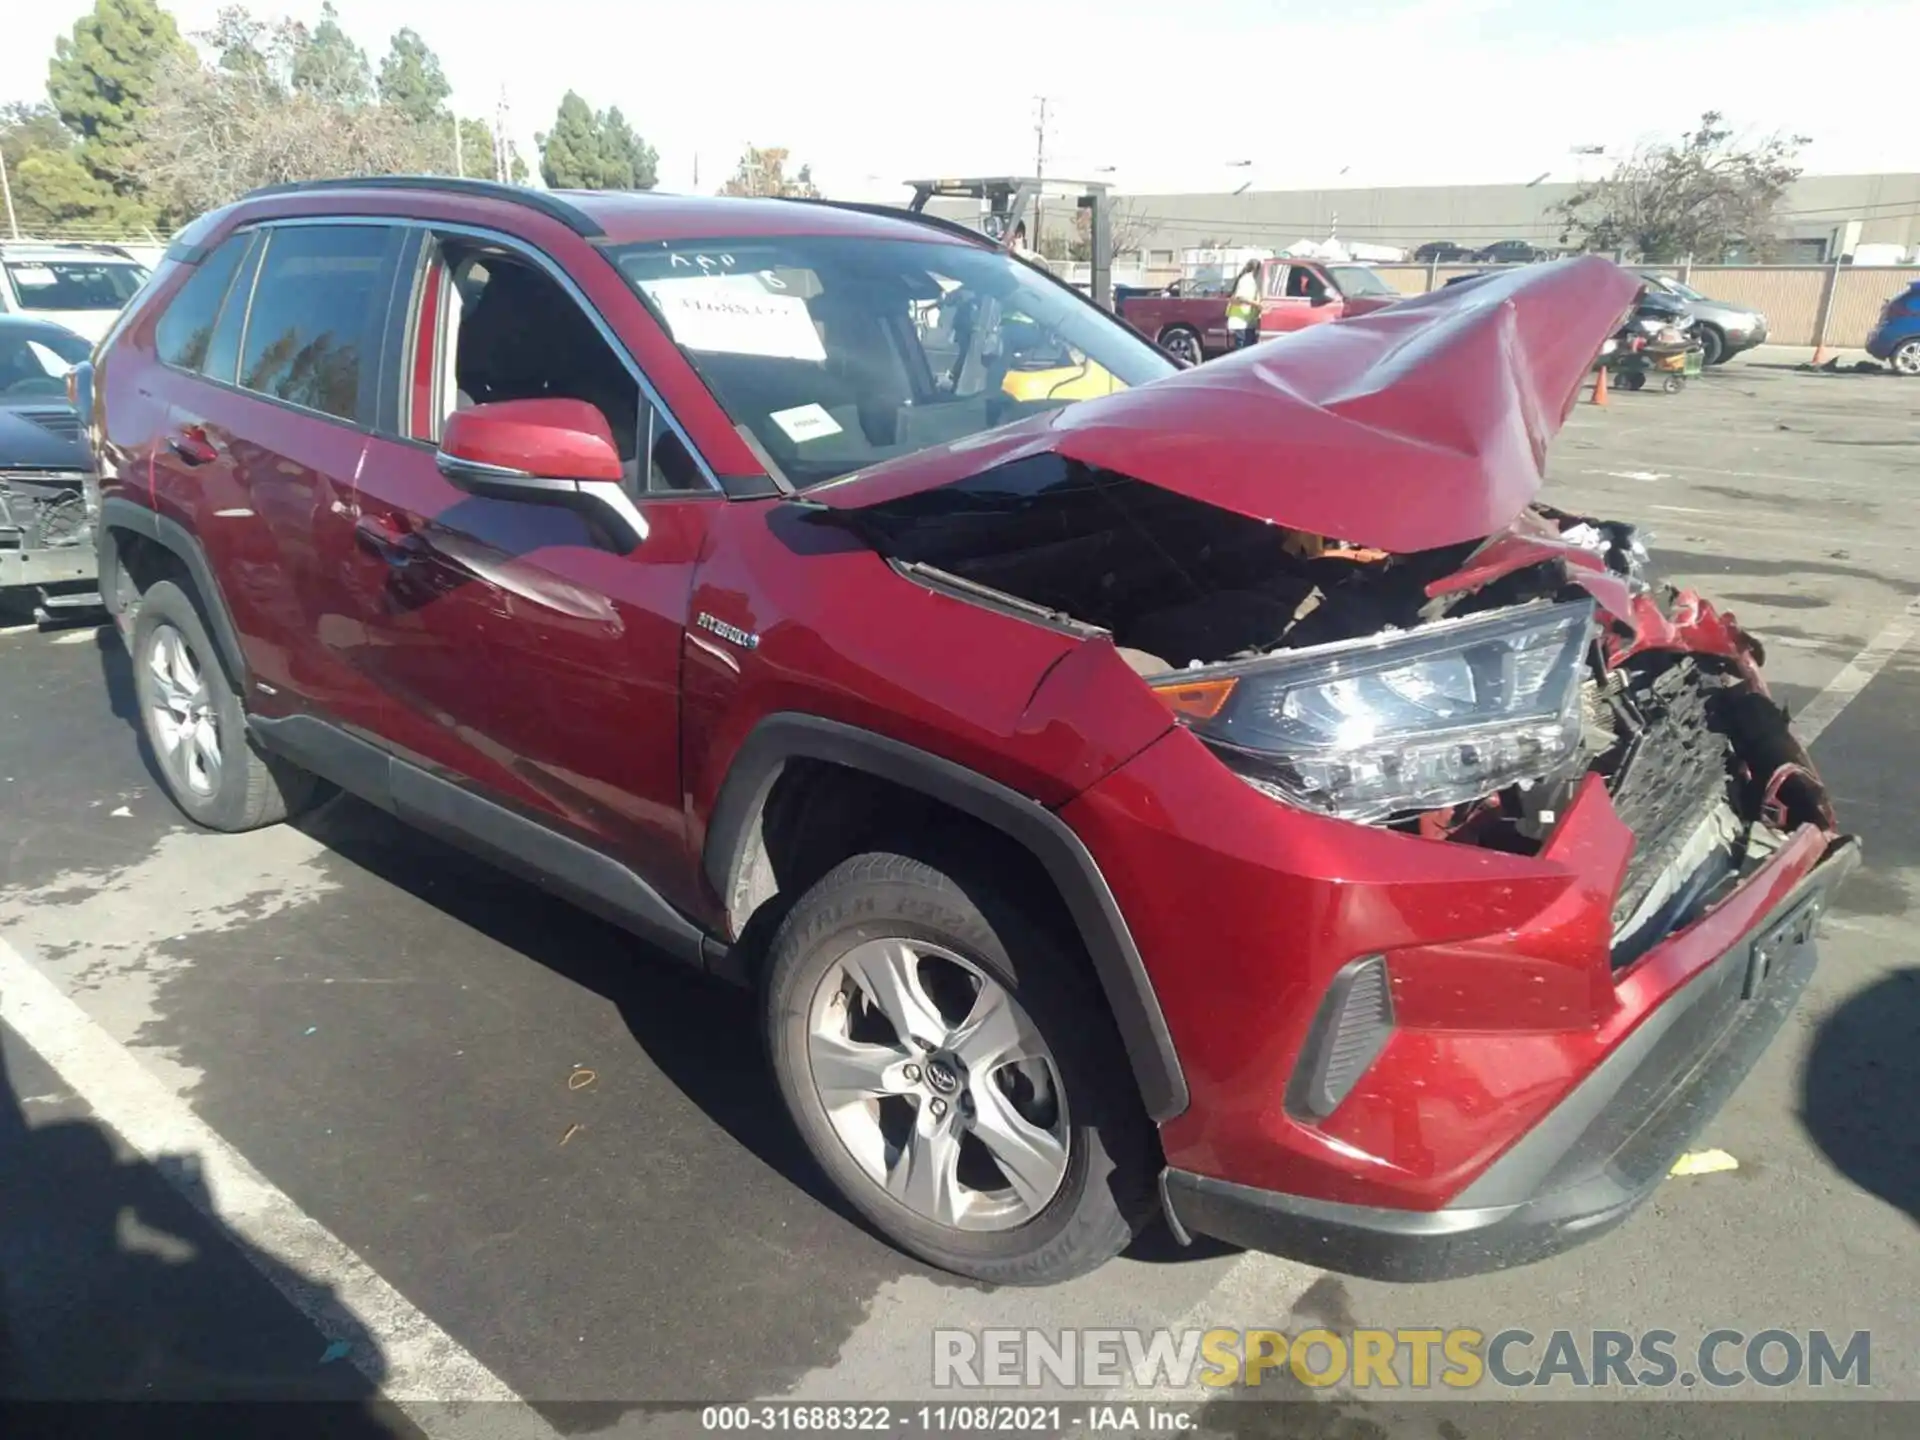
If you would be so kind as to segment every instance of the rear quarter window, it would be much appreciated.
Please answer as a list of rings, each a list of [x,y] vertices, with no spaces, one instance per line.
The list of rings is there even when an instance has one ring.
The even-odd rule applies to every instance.
[[[158,320],[155,331],[156,352],[163,363],[189,370],[199,370],[204,364],[213,329],[223,301],[251,235],[241,234],[231,237],[198,264],[184,285],[175,293]]]

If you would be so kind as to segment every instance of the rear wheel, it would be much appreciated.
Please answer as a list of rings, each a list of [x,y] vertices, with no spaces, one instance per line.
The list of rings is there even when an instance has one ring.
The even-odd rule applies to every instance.
[[[1897,373],[1909,376],[1920,375],[1920,336],[1901,343],[1892,353],[1889,359],[1890,366]]]
[[[244,713],[190,596],[172,581],[158,581],[143,594],[130,645],[142,725],[170,797],[191,819],[208,828],[231,832],[250,830],[288,818],[322,798],[325,789],[315,776],[255,749],[246,731]]]
[[[1205,359],[1204,347],[1197,331],[1185,325],[1173,325],[1162,331],[1157,342],[1161,348],[1192,365],[1200,365]]]
[[[994,1284],[1045,1285],[1093,1270],[1124,1248],[1151,1213],[1154,1145],[1126,1061],[1097,991],[1063,938],[1007,896],[1008,882],[987,870],[956,864],[941,869],[899,854],[869,853],[844,861],[801,898],[773,940],[764,999],[769,1048],[782,1096],[812,1154],[852,1205],[894,1243],[936,1266]]]

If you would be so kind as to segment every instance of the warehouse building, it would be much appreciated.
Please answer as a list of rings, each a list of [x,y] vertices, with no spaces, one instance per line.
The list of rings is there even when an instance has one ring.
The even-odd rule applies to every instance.
[[[1339,239],[1411,250],[1427,242],[1446,241],[1477,249],[1502,240],[1523,240],[1542,247],[1558,246],[1564,225],[1554,209],[1578,191],[1571,182],[1531,185],[1437,186],[1268,192],[1135,195],[1116,198],[1118,249],[1140,252],[1140,261],[1151,271],[1177,266],[1180,250],[1203,245],[1254,245],[1281,249],[1301,239]],[[1853,253],[1862,245],[1902,247],[1910,257],[1920,244],[1920,173],[1802,177],[1791,189],[1782,208],[1782,262],[1817,263]]]

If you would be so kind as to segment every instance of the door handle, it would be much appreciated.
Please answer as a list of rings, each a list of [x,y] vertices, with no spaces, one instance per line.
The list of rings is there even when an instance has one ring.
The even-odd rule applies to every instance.
[[[357,519],[354,527],[356,540],[362,546],[396,568],[406,566],[420,549],[419,537],[402,523],[388,517],[363,512]]]
[[[189,426],[168,437],[167,444],[174,454],[188,464],[196,466],[209,463],[218,458],[218,452],[206,436],[204,430],[197,426]]]

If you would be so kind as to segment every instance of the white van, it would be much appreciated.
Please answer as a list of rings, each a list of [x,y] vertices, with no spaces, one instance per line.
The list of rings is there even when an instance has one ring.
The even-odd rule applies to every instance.
[[[147,278],[150,270],[118,246],[51,242],[0,242],[0,313],[16,313],[57,323],[93,342],[98,342]]]

